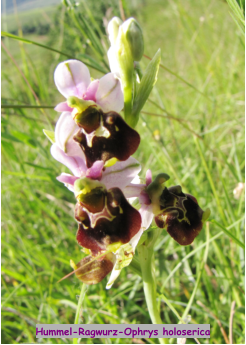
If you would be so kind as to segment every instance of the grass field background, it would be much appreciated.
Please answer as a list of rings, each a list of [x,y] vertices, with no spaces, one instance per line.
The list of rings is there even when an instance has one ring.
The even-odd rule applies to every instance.
[[[200,343],[223,344],[230,343],[245,344],[244,311],[244,191],[237,200],[232,193],[239,182],[244,182],[244,50],[243,37],[231,14],[227,2],[219,0],[186,0],[144,0],[123,3],[126,16],[134,15],[142,27],[145,40],[145,54],[150,57],[161,47],[162,62],[157,83],[141,114],[137,129],[141,135],[141,144],[134,156],[142,163],[141,179],[149,167],[154,175],[165,172],[171,176],[167,186],[180,184],[184,191],[194,195],[203,209],[211,208],[211,215],[203,230],[191,246],[180,247],[164,230],[155,249],[158,297],[163,323],[179,323],[177,312],[187,323],[211,325],[211,340],[200,339]],[[106,52],[108,45],[104,24],[115,15],[120,16],[118,1],[90,2],[87,7],[82,0],[76,11],[76,18],[64,6],[21,13],[19,23],[12,13],[6,27],[21,32],[22,27],[35,11],[40,19],[51,23],[47,35],[28,34],[23,37],[63,52],[61,54],[8,37],[3,37],[2,61],[2,343],[36,343],[35,323],[73,323],[81,283],[73,276],[60,283],[56,282],[71,271],[69,260],[79,261],[83,255],[75,239],[77,225],[73,217],[74,195],[55,179],[65,168],[50,156],[50,144],[42,132],[43,128],[53,130],[59,115],[52,109],[63,98],[55,88],[53,77],[55,66],[68,55],[107,70]],[[145,302],[141,279],[129,267],[124,269],[112,288],[105,291],[106,279],[99,284],[88,288],[83,306],[82,323],[145,324],[151,323]],[[158,339],[82,339],[80,343],[147,343],[158,343]],[[95,41],[83,35],[83,17],[97,34]],[[41,339],[40,343],[70,343],[69,339]],[[103,76],[100,71],[90,68],[91,76],[95,78]],[[140,63],[143,71],[150,60],[144,57]],[[27,108],[31,105],[44,105],[50,108]],[[195,339],[187,339],[187,344],[195,344]],[[99,48],[106,54],[101,54]]]

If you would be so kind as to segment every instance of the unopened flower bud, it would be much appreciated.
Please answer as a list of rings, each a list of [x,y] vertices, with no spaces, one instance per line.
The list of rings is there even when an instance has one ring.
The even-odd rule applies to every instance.
[[[121,19],[117,17],[113,17],[110,21],[108,25],[108,27],[109,39],[111,43],[111,45],[114,45],[116,41],[118,35],[119,27],[122,23],[122,21]]]
[[[127,41],[129,45],[132,55],[133,60],[136,61],[140,61],[143,55],[144,49],[144,43],[142,31],[140,26],[137,21],[133,18],[129,18],[128,20],[124,22],[122,26],[126,36]]]

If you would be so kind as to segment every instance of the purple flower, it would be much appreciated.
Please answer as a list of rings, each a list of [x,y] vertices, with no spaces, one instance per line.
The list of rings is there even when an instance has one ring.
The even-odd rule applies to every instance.
[[[131,243],[136,237],[140,237],[142,233],[141,228],[141,217],[138,211],[129,204],[121,190],[118,188],[112,188],[108,189],[101,182],[92,180],[85,177],[76,181],[74,186],[77,203],[75,209],[75,217],[79,224],[77,235],[77,240],[79,244],[88,250],[91,255],[86,259],[82,260],[79,266],[82,271],[82,275],[79,279],[89,284],[92,284],[100,281],[113,269],[113,275],[120,272],[121,268],[129,264],[132,258],[133,254]],[[111,259],[105,263],[105,267],[101,263],[102,255],[111,253]],[[93,271],[97,272],[95,278]],[[113,283],[111,274],[111,285]],[[89,271],[86,269],[89,264]],[[92,262],[92,267],[89,263]]]
[[[76,182],[76,189],[79,184],[84,184],[85,186],[76,196],[78,201],[75,210],[75,217],[79,224],[77,235],[77,240],[80,245],[90,250],[93,255],[96,256],[107,250],[114,252],[123,244],[129,243],[130,240],[139,232],[141,225],[141,217],[138,211],[129,204],[121,190],[118,188],[113,188],[107,189],[100,183],[96,183],[94,188],[90,190],[90,183],[88,183],[89,187],[89,191],[87,192],[88,187],[86,185],[88,179],[81,179]]]
[[[187,245],[191,244],[202,229],[204,223],[208,218],[210,213],[209,209],[203,211],[198,204],[197,200],[192,195],[183,193],[181,186],[173,186],[168,188],[163,185],[170,177],[166,174],[160,174],[152,181],[151,171],[149,169],[146,174],[146,184],[134,184],[132,183],[125,188],[125,193],[126,197],[133,196],[138,197],[141,205],[139,212],[142,218],[142,230],[147,229],[151,224],[154,216],[155,218],[155,223],[160,228],[165,228],[172,238],[182,245]]]
[[[120,112],[124,106],[124,102],[120,79],[116,77],[114,73],[108,73],[98,80],[91,81],[89,71],[86,65],[80,61],[76,60],[67,60],[67,61],[60,63],[55,70],[54,77],[55,83],[60,93],[66,98],[73,96],[80,98],[80,99],[93,101],[100,106],[103,111],[106,112],[111,111]],[[68,106],[66,102],[62,102],[56,106],[55,110],[60,111],[68,111],[72,112],[73,109]]]
[[[112,73],[107,74],[99,80],[90,81],[89,69],[82,62],[75,60],[69,60],[58,65],[54,75],[56,85],[59,91],[67,98],[67,102],[60,103],[55,109],[63,112],[58,122],[56,132],[59,132],[59,141],[56,142],[61,149],[70,156],[77,156],[78,148],[82,150],[85,157],[86,167],[91,168],[98,161],[102,161],[106,162],[115,158],[120,161],[126,161],[137,149],[140,141],[140,137],[138,133],[128,125],[118,113],[123,107],[124,103],[120,80]],[[71,154],[69,150],[69,146],[76,151],[76,155]],[[52,151],[58,156],[58,154],[53,147]],[[74,122],[69,121],[69,114]],[[74,141],[80,145],[75,146]],[[70,139],[68,143],[67,138]]]
[[[59,103],[55,109],[62,112],[56,125],[55,132],[55,141],[51,148],[51,153],[54,158],[71,170],[72,174],[63,173],[56,178],[65,184],[75,195],[78,201],[75,210],[75,217],[79,224],[77,236],[78,243],[89,250],[91,256],[83,259],[76,267],[80,269],[74,273],[82,280],[90,284],[98,282],[113,269],[118,269],[121,256],[123,260],[122,267],[130,263],[134,251],[143,230],[141,226],[142,221],[139,212],[128,203],[124,192],[141,170],[140,163],[130,156],[136,151],[140,141],[138,133],[129,126],[125,122],[117,112],[122,110],[124,103],[120,80],[112,73],[107,74],[99,80],[90,81],[90,75],[88,69],[81,61],[69,60],[58,65],[54,76],[56,86],[63,96],[67,98],[67,102]],[[94,276],[94,269],[100,274]],[[129,197],[134,196],[128,189]]]
[[[70,112],[63,112],[58,121],[55,128],[55,144],[52,145],[51,150],[52,156],[58,161],[66,166],[73,174],[73,175],[62,173],[57,179],[65,184],[72,192],[74,183],[79,178],[85,176],[92,179],[101,181],[108,188],[118,187],[123,190],[134,178],[140,171],[141,167],[138,161],[132,157],[130,157],[126,160],[121,162],[116,162],[113,166],[105,167],[102,160],[95,161],[93,165],[89,168],[87,168],[85,156],[78,143],[73,140],[73,136],[79,129],[72,118]]]

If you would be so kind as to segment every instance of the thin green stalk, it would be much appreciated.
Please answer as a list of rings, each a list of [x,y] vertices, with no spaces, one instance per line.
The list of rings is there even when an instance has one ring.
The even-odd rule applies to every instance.
[[[40,105],[17,105],[3,104],[2,103],[1,108],[10,109],[18,109],[22,108],[39,109],[45,108],[50,109],[54,109],[54,106]]]
[[[124,97],[124,110],[125,120],[130,126],[135,127],[135,121],[133,121],[132,116],[132,88],[128,85],[125,86],[127,87],[123,87]]]
[[[194,138],[197,148],[199,154],[201,159],[209,181],[211,189],[215,198],[219,213],[225,225],[227,223],[222,205],[215,186],[213,179],[208,166],[205,158],[203,153],[199,142],[197,139],[198,138]]]
[[[150,316],[151,320],[153,324],[163,324],[160,316],[160,312],[158,309],[156,289],[155,273],[154,266],[154,252],[153,248],[156,240],[156,234],[153,236],[153,233],[149,233],[149,235],[155,237],[145,241],[143,244],[138,247],[138,251],[142,273],[144,292],[147,306]],[[160,344],[167,344],[169,343],[167,338],[159,338]],[[155,232],[159,235],[158,231]]]
[[[194,86],[190,83],[188,82],[180,76],[165,66],[161,64],[160,63],[160,68],[164,69],[165,70],[169,73],[176,77],[176,78],[180,80],[188,86],[190,87],[203,96],[209,100],[212,101],[208,96]],[[143,56],[149,60],[150,60],[152,59],[148,56],[144,54]]]
[[[86,292],[87,286],[84,282],[82,285],[80,294],[78,303],[75,317],[74,324],[79,324],[80,311],[81,309],[84,298]],[[78,344],[78,338],[73,338],[73,344]]]
[[[28,44],[32,44],[40,47],[51,51],[67,57],[68,58],[73,59],[76,57],[72,55],[66,53],[50,47],[39,43],[25,38],[22,38],[18,36],[5,32],[1,32],[1,35],[4,37],[8,37]],[[89,67],[99,71],[103,73],[107,73],[109,71],[106,71],[103,67],[95,66],[92,65],[85,61],[83,61],[77,58],[77,60],[79,60],[81,61]]]

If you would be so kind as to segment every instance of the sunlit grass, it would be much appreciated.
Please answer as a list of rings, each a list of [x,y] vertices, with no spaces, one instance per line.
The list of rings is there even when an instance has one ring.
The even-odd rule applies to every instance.
[[[154,175],[164,171],[171,176],[167,185],[180,184],[185,191],[194,195],[203,209],[207,207],[211,209],[210,221],[190,247],[180,247],[163,231],[156,250],[156,266],[159,300],[163,323],[179,323],[177,314],[187,322],[211,325],[211,341],[200,339],[201,343],[226,343],[221,326],[228,338],[232,331],[234,343],[244,343],[244,251],[239,244],[244,241],[244,194],[238,200],[233,197],[233,190],[239,182],[244,182],[244,132],[243,128],[244,102],[244,61],[242,41],[239,30],[230,15],[227,3],[220,1],[168,1],[151,0],[139,7],[138,19],[144,31],[146,56],[152,57],[160,46],[162,53],[162,65],[173,72],[160,68],[158,81],[141,115],[137,129],[141,135],[141,144],[135,156],[142,164],[141,178],[145,177],[146,169],[151,168]],[[72,277],[57,284],[58,280],[71,271],[69,260],[79,261],[83,255],[75,240],[76,224],[73,218],[74,195],[55,179],[65,168],[51,157],[49,150],[50,144],[43,134],[42,129],[53,129],[59,115],[53,109],[30,109],[22,108],[2,109],[2,326],[2,343],[35,343],[35,323],[73,323],[81,283]],[[9,51],[28,81],[28,85],[3,49],[2,71],[3,75],[2,104],[55,105],[63,99],[55,88],[53,81],[53,72],[56,65],[63,57],[38,47],[19,43],[9,38]],[[95,286],[90,286],[85,298],[82,323],[150,323],[140,279],[130,268],[125,268],[111,290],[105,290],[106,280]],[[132,339],[83,339],[81,343],[133,343]],[[43,343],[70,343],[69,339],[42,339]],[[236,302],[233,324],[230,330],[229,322],[233,300]],[[45,38],[26,37],[42,44],[48,44]],[[143,69],[148,65],[148,58],[143,58],[141,65]],[[143,339],[143,343],[157,343],[157,339]],[[165,300],[176,310],[176,314],[166,305]],[[96,77],[101,73],[92,70],[91,76]],[[188,339],[187,343],[194,344],[194,339]],[[229,237],[223,229],[234,235]],[[102,61],[97,62],[106,69]]]

